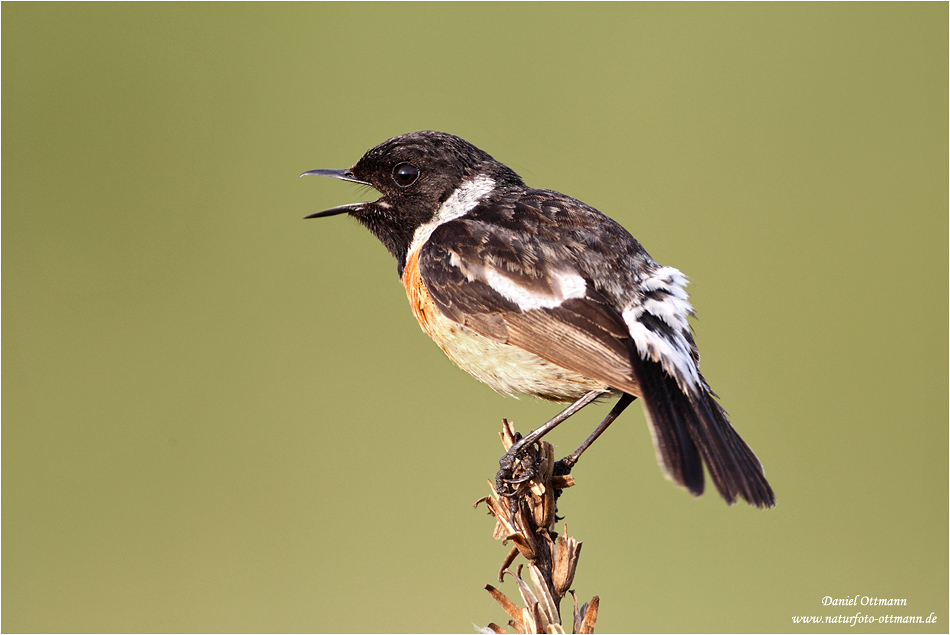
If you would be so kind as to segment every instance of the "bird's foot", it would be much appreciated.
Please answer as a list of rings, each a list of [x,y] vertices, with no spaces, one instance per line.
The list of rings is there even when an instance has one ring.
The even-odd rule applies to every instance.
[[[553,476],[566,476],[570,474],[578,458],[573,453],[555,462],[553,468]]]
[[[498,494],[507,498],[512,498],[518,493],[520,486],[535,477],[537,473],[537,464],[536,453],[533,449],[533,444],[525,444],[523,439],[518,439],[499,460],[500,469],[496,474],[496,489]]]

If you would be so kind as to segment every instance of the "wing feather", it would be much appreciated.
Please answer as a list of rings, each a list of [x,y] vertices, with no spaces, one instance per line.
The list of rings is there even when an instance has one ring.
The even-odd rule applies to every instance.
[[[420,252],[419,267],[432,300],[446,316],[486,337],[527,350],[553,363],[635,396],[640,395],[630,360],[633,343],[623,318],[590,280],[584,280],[583,296],[562,298],[564,293],[577,293],[581,287],[572,282],[573,288],[562,289],[565,276],[545,280],[510,274],[512,267],[492,276],[482,260],[474,260],[460,235],[449,241],[429,241]],[[508,280],[512,286],[501,285],[497,278]]]

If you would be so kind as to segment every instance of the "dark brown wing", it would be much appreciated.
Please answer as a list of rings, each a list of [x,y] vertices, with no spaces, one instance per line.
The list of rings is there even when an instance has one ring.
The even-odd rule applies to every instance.
[[[582,297],[567,297],[554,275],[527,275],[509,250],[499,249],[496,241],[475,245],[471,222],[456,222],[421,250],[419,264],[423,279],[434,304],[449,318],[495,340],[520,347],[562,367],[572,370],[634,396],[644,395],[635,368],[639,368],[647,381],[654,377],[651,371],[667,378],[659,363],[640,360],[623,318],[604,295],[585,279]],[[682,416],[666,416],[666,410],[662,409],[651,420],[658,457],[670,479],[697,495],[703,492],[702,460]],[[490,255],[485,244],[497,245]],[[659,384],[665,389],[669,382]]]
[[[420,251],[419,265],[423,280],[436,306],[449,318],[495,340],[525,349],[553,363],[639,397],[639,392],[630,359],[632,342],[623,319],[589,280],[585,280],[575,272],[556,275],[534,276],[519,267],[519,260],[506,250],[496,249],[491,257],[486,257],[486,245],[476,245],[469,221],[454,221],[440,228],[439,240],[430,240]],[[583,280],[584,294],[574,298],[557,284],[569,276],[575,276],[574,285]]]

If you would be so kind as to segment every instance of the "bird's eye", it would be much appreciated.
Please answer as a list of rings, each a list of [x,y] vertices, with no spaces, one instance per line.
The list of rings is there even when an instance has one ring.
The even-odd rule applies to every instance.
[[[403,162],[395,166],[392,173],[393,180],[401,187],[408,187],[414,183],[420,176],[420,172],[417,167],[407,162]]]

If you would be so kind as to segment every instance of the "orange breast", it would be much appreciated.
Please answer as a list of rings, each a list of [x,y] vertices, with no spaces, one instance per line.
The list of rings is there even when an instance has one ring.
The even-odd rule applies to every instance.
[[[419,268],[418,251],[410,255],[402,275],[402,281],[406,290],[411,309],[418,322],[426,333],[441,345],[441,339],[438,335],[438,324],[442,319],[429,294],[422,280]]]

